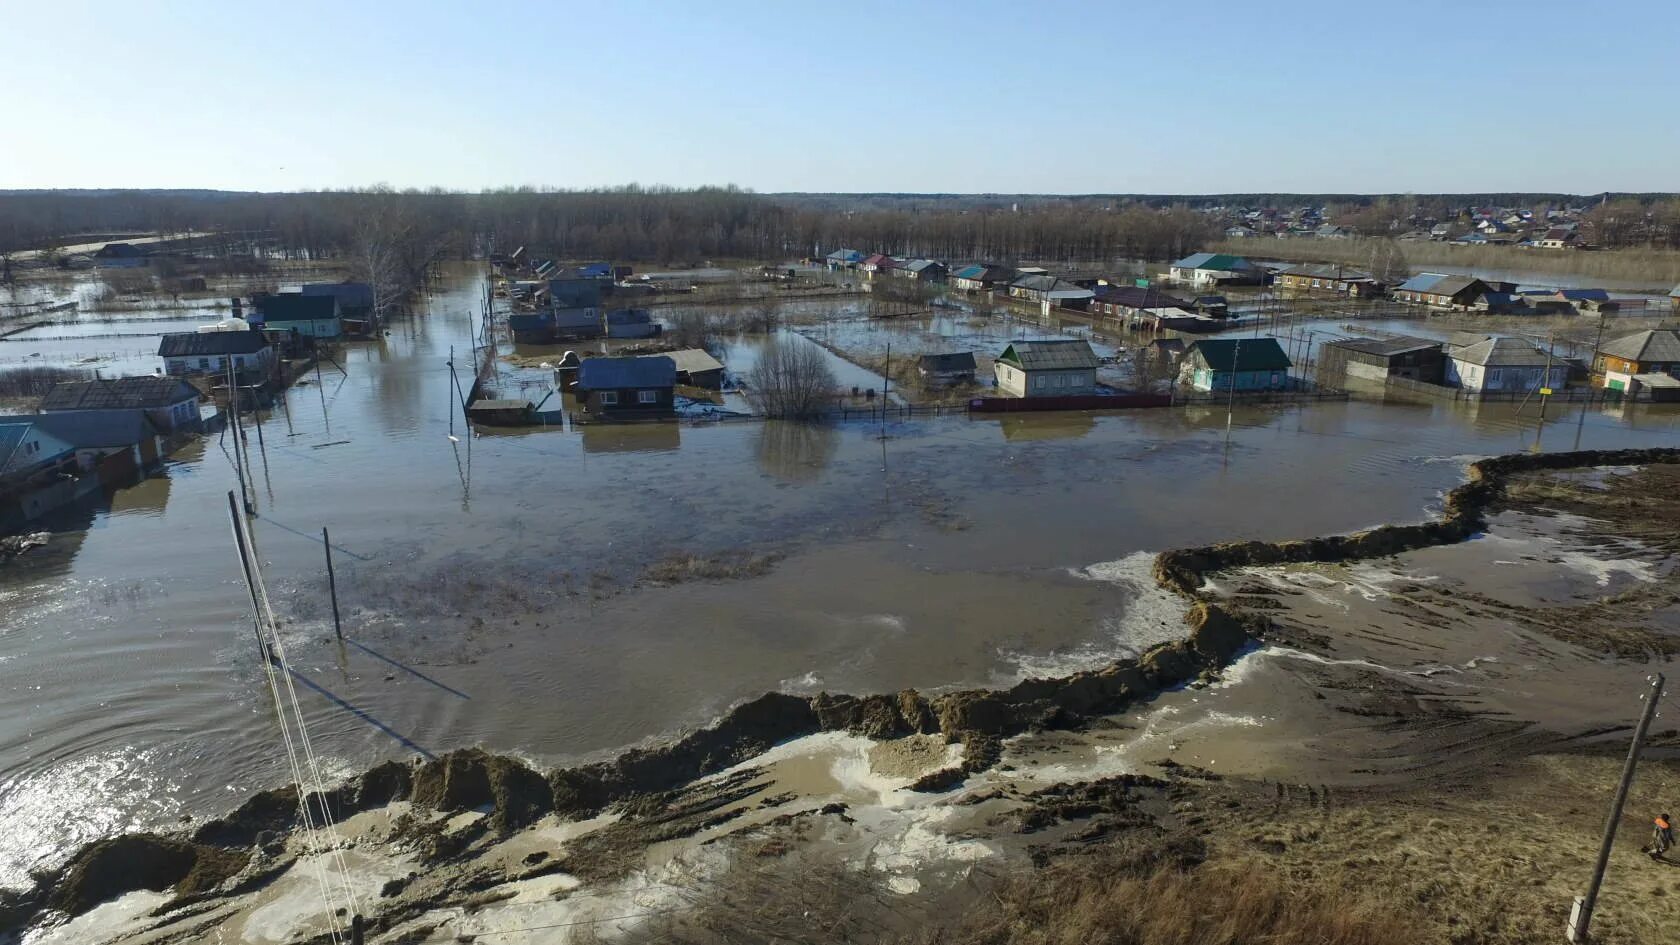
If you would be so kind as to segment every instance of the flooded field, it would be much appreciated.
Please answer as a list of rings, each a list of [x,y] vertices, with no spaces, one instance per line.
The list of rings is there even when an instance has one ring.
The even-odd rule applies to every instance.
[[[1152,551],[1230,538],[1304,536],[1422,517],[1473,456],[1519,450],[1670,445],[1680,413],[1646,407],[1552,412],[1544,427],[1515,404],[1396,407],[1352,402],[1268,411],[1201,409],[913,421],[809,427],[777,423],[684,424],[503,433],[450,440],[449,348],[470,349],[481,284],[466,276],[381,340],[345,348],[344,370],[291,390],[251,440],[258,515],[253,525],[318,749],[345,774],[375,761],[479,744],[555,763],[591,757],[710,719],[737,700],[769,689],[861,691],[987,683],[1093,664],[1177,633],[1180,610],[1146,580]],[[213,438],[173,458],[165,475],[53,522],[54,542],[0,572],[0,884],[87,837],[224,809],[285,777],[226,516],[232,445]],[[834,320],[830,333],[914,332],[989,346],[1027,328],[955,314],[892,330]],[[677,554],[713,559],[759,555],[768,567],[736,580],[666,585],[655,566]],[[330,526],[347,640],[334,641],[320,528]],[[744,335],[726,350],[731,371],[747,370],[756,339]],[[819,336],[826,327],[803,322],[786,329]]]

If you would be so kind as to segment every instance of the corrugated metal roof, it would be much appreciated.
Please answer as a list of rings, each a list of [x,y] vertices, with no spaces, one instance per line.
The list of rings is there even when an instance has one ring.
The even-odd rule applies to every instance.
[[[932,373],[973,372],[976,368],[975,356],[970,352],[955,352],[951,353],[923,354],[918,361],[921,370]]]
[[[342,283],[314,283],[304,284],[301,288],[301,294],[308,296],[319,296],[323,295],[335,297],[342,308],[371,308],[374,303],[374,293],[372,285],[356,282],[344,282]]]
[[[190,332],[165,334],[161,337],[158,354],[163,357],[218,356],[232,354],[248,354],[257,352],[267,346],[266,340],[260,331],[216,331],[212,332]]]
[[[1680,363],[1680,331],[1672,329],[1659,329],[1642,331],[1615,339],[1604,344],[1599,351],[1603,354],[1631,361],[1646,362]]]
[[[1341,348],[1384,357],[1391,357],[1416,351],[1442,348],[1442,341],[1408,336],[1398,336],[1390,338],[1352,338],[1324,342],[1325,346]]]
[[[676,366],[672,358],[662,355],[638,357],[598,357],[584,359],[578,369],[578,387],[585,390],[598,389],[646,388],[671,387],[675,384]]]
[[[1235,339],[1205,339],[1194,342],[1186,349],[1185,358],[1200,358],[1210,369],[1227,372],[1238,371],[1286,371],[1292,366],[1292,362],[1274,337]]]
[[[720,370],[724,367],[723,363],[703,349],[694,348],[675,351],[666,354],[673,362],[677,371],[692,374]]]
[[[1166,307],[1188,307],[1190,303],[1157,289],[1122,285],[1098,286],[1094,291],[1094,298],[1100,302],[1135,308]]]
[[[1171,264],[1172,268],[1181,268],[1220,271],[1237,271],[1248,272],[1256,269],[1253,263],[1242,257],[1229,254],[1219,254],[1202,252],[1191,255]]]
[[[148,435],[155,435],[155,429],[142,412],[131,410],[93,410],[38,415],[35,419],[37,426],[59,439],[80,449],[117,448],[135,445]]]
[[[1549,358],[1546,352],[1525,341],[1507,337],[1491,337],[1475,344],[1449,351],[1449,356],[1454,360],[1476,365],[1497,367],[1516,366],[1543,366],[1550,362],[1555,365],[1562,364],[1561,359]]]
[[[1300,264],[1280,270],[1279,274],[1315,278],[1326,278],[1346,281],[1374,279],[1369,273],[1360,270],[1328,264]]]
[[[1012,342],[997,359],[1014,364],[1027,371],[1044,370],[1096,368],[1101,363],[1085,340],[1040,340]]]
[[[902,268],[912,272],[921,272],[933,267],[943,267],[937,261],[925,259],[917,259],[903,265]]]
[[[178,378],[154,375],[143,375],[110,379],[60,382],[41,400],[39,410],[136,409],[166,407],[185,400],[197,400],[198,391]]]
[[[984,277],[988,267],[981,265],[969,265],[960,268],[953,273],[953,278],[968,279],[978,280]]]

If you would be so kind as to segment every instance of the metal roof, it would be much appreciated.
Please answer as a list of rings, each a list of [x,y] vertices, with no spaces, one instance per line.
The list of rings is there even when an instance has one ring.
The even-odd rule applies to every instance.
[[[250,354],[262,350],[268,344],[260,331],[215,331],[211,332],[189,332],[165,334],[161,337],[158,354],[163,357],[219,356],[233,354]]]
[[[140,409],[166,407],[187,400],[197,400],[198,390],[179,378],[154,375],[144,375],[110,379],[59,382],[41,401],[39,409],[43,411],[109,409]]]
[[[1471,276],[1434,273],[1420,273],[1398,286],[1396,291],[1408,291],[1434,295],[1451,296],[1455,295],[1481,281]]]
[[[973,372],[976,368],[975,356],[970,352],[924,354],[919,358],[918,363],[921,370],[934,373],[955,372]]]
[[[1093,290],[1095,299],[1100,302],[1121,305],[1133,308],[1164,307],[1187,307],[1190,303],[1157,289],[1122,285],[1100,286]]]
[[[338,317],[338,299],[333,295],[308,295],[297,293],[284,293],[257,297],[252,304],[263,316],[263,320],[268,323],[298,321],[330,320]]]
[[[1442,348],[1442,341],[1408,336],[1398,336],[1390,338],[1351,338],[1324,342],[1326,346],[1341,348],[1383,357],[1391,357],[1416,351]]]
[[[1248,272],[1256,269],[1253,263],[1242,257],[1229,254],[1219,254],[1203,252],[1191,255],[1171,264],[1171,268],[1183,268],[1199,270]]]
[[[1549,362],[1555,365],[1563,364],[1561,359],[1552,357],[1531,343],[1518,339],[1506,337],[1491,337],[1475,344],[1451,350],[1447,353],[1454,360],[1476,365],[1497,367],[1516,366],[1544,366]]]
[[[155,435],[155,428],[142,412],[131,410],[91,410],[37,415],[34,419],[36,426],[78,449],[117,448],[135,445],[148,435]]]
[[[1630,361],[1643,362],[1669,362],[1680,363],[1680,330],[1670,329],[1658,329],[1641,331],[1606,342],[1600,349],[1600,353]]]
[[[1211,369],[1218,371],[1273,371],[1288,370],[1293,364],[1277,340],[1271,337],[1237,339],[1205,339],[1194,342],[1186,347],[1185,358],[1200,358]]]
[[[1069,369],[1094,369],[1101,363],[1085,340],[1038,340],[1013,342],[999,355],[998,360],[1012,363],[1027,371]]]
[[[1300,264],[1280,270],[1278,274],[1314,278],[1326,278],[1345,281],[1373,280],[1374,276],[1364,271],[1331,264]]]
[[[607,312],[606,320],[609,325],[647,324],[651,322],[651,315],[647,309],[617,309]]]
[[[983,278],[986,274],[988,267],[983,265],[967,265],[952,273],[953,278],[968,279],[978,280]]]
[[[677,372],[693,374],[724,369],[723,363],[703,349],[693,348],[669,352],[665,355],[673,361]]]
[[[925,259],[916,259],[905,264],[901,267],[912,272],[920,272],[933,267],[944,267],[936,261]]]
[[[580,390],[605,389],[673,387],[675,383],[676,367],[672,358],[662,355],[638,357],[598,357],[584,359],[578,369],[577,385]]]
[[[1671,298],[1680,298],[1680,285],[1676,285],[1669,294]]]
[[[301,294],[307,296],[330,296],[337,299],[341,307],[354,308],[371,308],[374,304],[374,291],[372,286],[366,283],[354,282],[340,283],[310,283],[302,285]]]

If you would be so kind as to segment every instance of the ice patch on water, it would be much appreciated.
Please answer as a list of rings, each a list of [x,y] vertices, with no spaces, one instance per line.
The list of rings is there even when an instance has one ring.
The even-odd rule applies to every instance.
[[[137,922],[148,917],[153,910],[174,898],[173,891],[139,890],[97,906],[86,913],[53,928],[38,930],[22,937],[22,945],[94,945],[115,940],[134,933]]]
[[[1077,578],[1118,585],[1132,593],[1121,614],[1103,621],[1099,638],[1072,648],[1046,653],[1029,653],[1000,649],[999,658],[1014,668],[1014,677],[1001,681],[1007,684],[1027,678],[1054,678],[1103,667],[1120,658],[1133,657],[1159,643],[1182,639],[1186,633],[1183,621],[1185,606],[1183,601],[1157,584],[1153,576],[1155,553],[1139,552],[1114,561],[1102,562],[1069,572]]]

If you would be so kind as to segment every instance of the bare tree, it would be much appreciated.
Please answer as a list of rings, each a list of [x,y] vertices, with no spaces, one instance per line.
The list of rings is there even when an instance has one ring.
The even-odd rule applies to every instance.
[[[1379,281],[1392,285],[1404,281],[1410,274],[1407,262],[1397,242],[1392,239],[1373,240],[1368,268],[1372,276]]]
[[[666,317],[666,326],[663,333],[666,339],[676,346],[686,348],[698,348],[710,350],[715,341],[711,321],[705,312],[694,310],[680,310]]]
[[[794,341],[774,336],[766,341],[756,365],[748,374],[749,396],[758,410],[771,417],[809,419],[821,416],[839,383],[818,345],[807,341]]]

